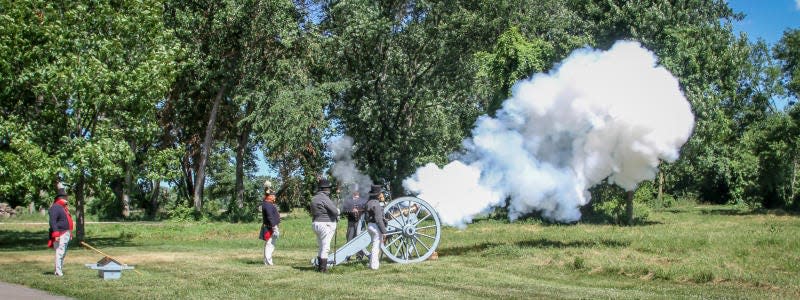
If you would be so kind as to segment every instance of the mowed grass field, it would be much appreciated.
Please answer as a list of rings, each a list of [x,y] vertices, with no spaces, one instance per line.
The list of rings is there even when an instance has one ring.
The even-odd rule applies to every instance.
[[[65,265],[65,278],[52,276],[53,251],[44,247],[47,225],[5,220],[0,225],[0,281],[19,284],[78,299],[240,299],[257,298],[432,299],[539,298],[590,299],[703,298],[800,299],[800,217],[772,212],[750,212],[722,206],[687,206],[651,212],[647,224],[628,227],[591,224],[555,225],[532,221],[510,223],[500,220],[479,220],[464,230],[445,228],[438,249],[439,259],[415,264],[399,264],[384,260],[377,271],[369,270],[363,261],[335,267],[327,274],[315,273],[309,261],[315,256],[316,242],[307,216],[300,211],[284,218],[274,266],[262,265],[263,242],[255,238],[260,224],[200,223],[132,223],[87,225],[87,241],[104,252],[136,267],[141,274],[126,270],[119,281],[104,281],[84,265],[98,261],[103,256],[71,243]],[[338,237],[339,246],[343,244],[345,221],[341,221]]]

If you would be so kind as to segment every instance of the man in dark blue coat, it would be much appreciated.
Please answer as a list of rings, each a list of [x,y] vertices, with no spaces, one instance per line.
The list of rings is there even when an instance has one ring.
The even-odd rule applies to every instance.
[[[280,234],[278,226],[280,222],[280,216],[275,201],[276,199],[275,194],[271,187],[271,183],[265,182],[264,200],[262,204],[262,230],[261,239],[265,240],[264,255],[264,265],[273,265],[273,261],[272,256],[276,246],[276,242]]]

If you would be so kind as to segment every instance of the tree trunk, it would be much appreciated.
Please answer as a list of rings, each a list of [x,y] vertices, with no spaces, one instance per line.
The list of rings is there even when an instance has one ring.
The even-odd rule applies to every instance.
[[[663,204],[663,194],[664,180],[665,182],[663,171],[661,172],[659,172],[659,180],[658,195],[657,199],[659,204]]]
[[[195,211],[200,212],[202,208],[202,200],[205,176],[205,169],[210,151],[210,149],[213,145],[213,134],[220,103],[224,94],[225,88],[224,86],[220,88],[214,100],[207,125],[200,157],[197,170],[195,175],[194,190],[193,198]]]
[[[192,198],[192,194],[194,190],[194,185],[193,168],[189,160],[188,153],[184,155],[181,161],[181,166],[183,174],[182,179],[183,186],[184,185],[182,190],[181,188],[181,193],[184,198],[188,203]]]
[[[797,175],[798,171],[798,159],[794,159],[793,163],[792,174],[791,184],[790,191],[791,195],[790,197],[790,201],[794,202],[795,201],[796,193]]]
[[[84,214],[85,194],[85,175],[83,171],[80,171],[78,175],[77,181],[75,185],[75,195],[76,201],[75,216],[76,240],[78,243],[84,240],[85,232],[85,218]]]
[[[123,197],[124,191],[124,180],[119,178],[115,178],[110,181],[110,187],[116,199],[115,198],[116,201],[124,206],[124,201]]]
[[[244,168],[243,168],[246,151],[248,150],[248,143],[250,131],[249,125],[245,125],[242,131],[238,137],[238,143],[236,151],[236,172],[235,177],[236,203],[239,209],[242,209],[244,206],[244,186],[243,182],[244,176]]]
[[[244,206],[244,188],[243,179],[244,175],[243,164],[245,147],[242,145],[242,141],[244,134],[239,135],[239,145],[237,146],[236,161],[235,187],[236,195],[236,204],[239,209],[242,209]]]
[[[122,216],[127,219],[130,215],[130,194],[132,178],[131,171],[131,165],[126,163],[125,177],[123,182],[122,191]]]
[[[157,215],[159,207],[159,198],[161,190],[160,187],[160,180],[152,180],[152,193],[150,199],[150,211],[149,213],[150,217],[155,218]]]
[[[626,194],[626,218],[625,223],[628,225],[633,225],[633,212],[634,208],[633,207],[634,191],[627,191]]]

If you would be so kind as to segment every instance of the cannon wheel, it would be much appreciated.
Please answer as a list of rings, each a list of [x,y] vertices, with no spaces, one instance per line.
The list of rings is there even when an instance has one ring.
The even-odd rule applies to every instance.
[[[393,261],[404,264],[420,262],[426,260],[435,252],[441,237],[441,223],[438,215],[431,205],[419,198],[407,196],[395,199],[384,207],[385,218],[387,225],[386,242],[381,246],[384,254]]]

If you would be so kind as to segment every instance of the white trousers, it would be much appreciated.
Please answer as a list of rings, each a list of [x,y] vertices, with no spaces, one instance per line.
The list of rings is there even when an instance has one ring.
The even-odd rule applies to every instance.
[[[378,226],[374,223],[369,223],[367,229],[372,238],[371,250],[369,264],[370,269],[375,270],[379,268],[379,263],[381,247],[380,248],[383,238],[383,237],[379,230]]]
[[[334,236],[336,229],[336,222],[312,222],[312,228],[317,236],[318,252],[318,257],[324,259],[328,259],[328,253],[331,247],[331,241]]]
[[[66,254],[68,244],[71,239],[71,235],[70,231],[64,231],[55,243],[55,274],[59,276],[63,276],[63,264],[64,258]]]
[[[275,246],[276,240],[274,237],[270,237],[265,243],[264,252],[264,263],[267,265],[273,265],[273,263],[272,256],[275,249]]]

